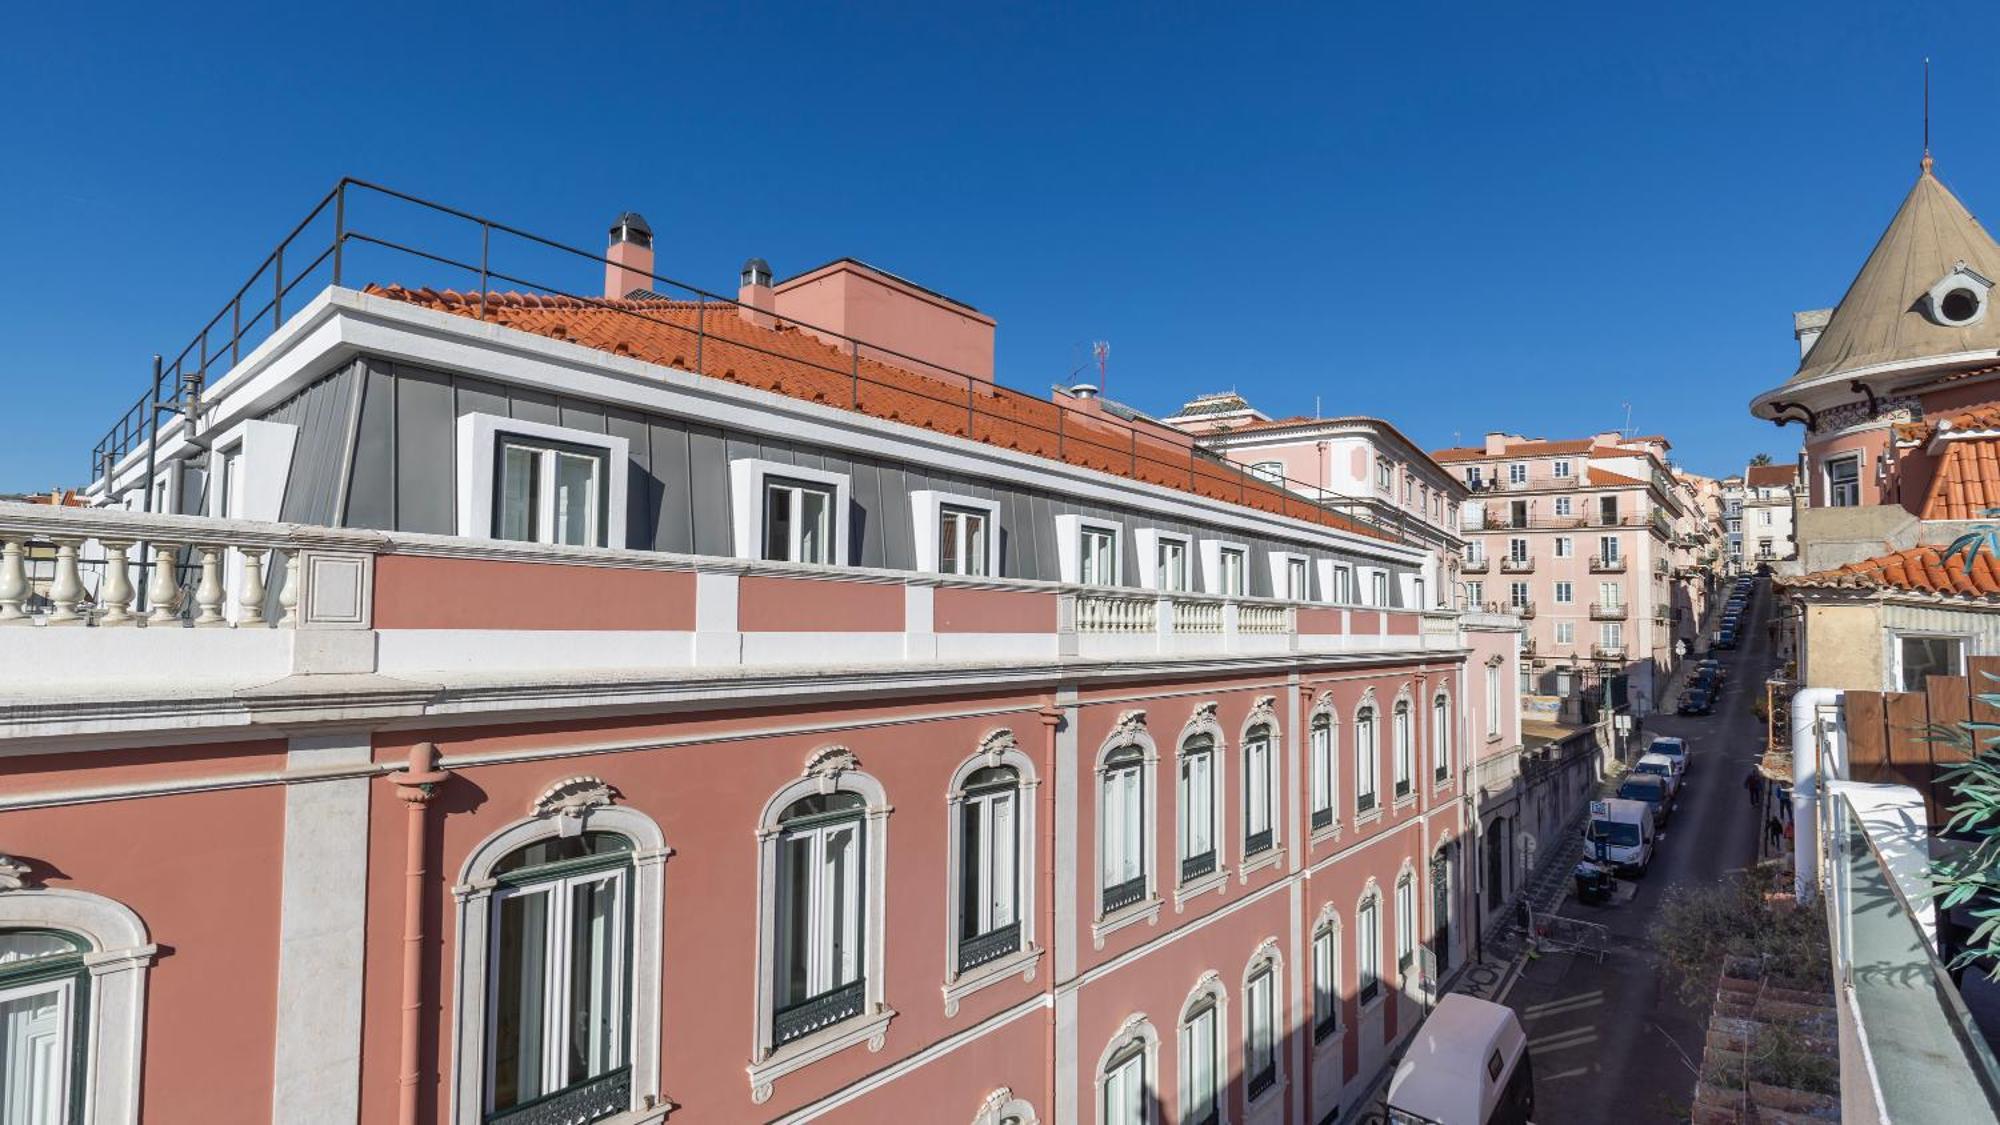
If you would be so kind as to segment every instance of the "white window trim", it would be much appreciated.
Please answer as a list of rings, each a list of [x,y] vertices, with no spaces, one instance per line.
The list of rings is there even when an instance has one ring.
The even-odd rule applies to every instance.
[[[1134,529],[1140,587],[1160,593],[1194,593],[1197,588],[1193,571],[1197,562],[1191,536],[1148,527]],[[1179,544],[1182,548],[1186,585],[1184,589],[1173,591],[1162,590],[1159,584],[1158,549],[1162,542]]]
[[[1033,1106],[1025,1099],[1015,1096],[1011,1088],[1004,1086],[994,1089],[984,1100],[972,1120],[972,1125],[1002,1125],[1010,1120],[1017,1121],[1022,1125],[1039,1125],[1039,1117]]]
[[[453,891],[456,907],[456,947],[452,993],[456,1000],[452,1031],[450,1120],[458,1125],[479,1125],[484,1120],[487,989],[495,864],[511,853],[536,841],[588,830],[613,832],[633,840],[630,903],[632,928],[629,948],[631,1113],[654,1110],[632,1123],[663,1120],[672,1103],[660,1092],[662,958],[664,911],[664,865],[672,851],[652,818],[624,805],[589,806],[575,816],[551,812],[513,824],[490,835],[469,853]]]
[[[1318,601],[1330,604],[1351,604],[1357,599],[1358,587],[1355,582],[1353,565],[1334,559],[1324,558],[1315,560],[1319,590]],[[1342,583],[1340,577],[1343,571],[1347,576],[1347,598],[1342,598]]]
[[[1396,946],[1393,952],[1393,962],[1399,990],[1409,994],[1421,979],[1420,951],[1424,944],[1422,937],[1422,908],[1423,888],[1413,865],[1405,858],[1393,886],[1396,900],[1393,905],[1396,924]],[[1408,940],[1410,961],[1408,968],[1401,966],[1404,954],[1403,943]],[[1401,890],[1406,884],[1410,888],[1408,910],[1404,906]]]
[[[211,517],[261,521],[279,521],[289,476],[298,429],[293,425],[248,419],[215,436],[210,449],[205,512]],[[224,458],[240,455],[239,482],[243,495],[234,515],[224,511]]]
[[[822,747],[809,757],[805,775],[781,788],[769,799],[759,819],[758,938],[752,1061],[746,1068],[754,1102],[761,1105],[770,1098],[775,1080],[864,1041],[872,1054],[883,1049],[888,1025],[896,1014],[884,1001],[886,869],[888,865],[887,822],[891,809],[881,783],[858,769],[858,760],[843,747]],[[803,797],[838,792],[858,794],[864,801],[866,881],[863,930],[864,1001],[862,1014],[773,1048],[775,993],[777,886],[782,812]]]
[[[1081,534],[1085,529],[1109,532],[1113,540],[1113,577],[1110,586],[1120,586],[1124,580],[1123,566],[1124,538],[1122,525],[1114,521],[1073,514],[1064,514],[1055,516],[1060,579],[1065,583],[1073,585],[1081,584]]]
[[[1269,781],[1266,797],[1268,804],[1267,815],[1272,838],[1271,846],[1254,857],[1245,855],[1239,866],[1239,882],[1246,884],[1253,873],[1265,867],[1282,864],[1286,849],[1284,829],[1285,781],[1283,774],[1284,735],[1270,698],[1260,699],[1243,722],[1239,736],[1237,758],[1242,789],[1238,803],[1244,822],[1238,826],[1238,838],[1247,837],[1248,753],[1250,731],[1262,725],[1268,732],[1267,766]]]
[[[764,498],[767,480],[774,477],[827,487],[834,493],[830,519],[833,535],[833,567],[850,565],[849,539],[851,499],[851,478],[846,474],[753,458],[739,458],[730,461],[732,544],[736,558],[752,560],[763,559]]]
[[[1357,802],[1356,824],[1368,823],[1382,816],[1389,802],[1384,800],[1381,793],[1380,754],[1384,739],[1385,713],[1375,697],[1374,689],[1370,687],[1356,706],[1354,727],[1353,754],[1356,775],[1355,798]],[[1369,725],[1374,746],[1364,762],[1361,752],[1363,744],[1361,718],[1363,711],[1372,711],[1372,719]],[[1375,798],[1373,807],[1365,811],[1359,809],[1358,802],[1365,789]],[[1371,783],[1365,787],[1361,784],[1364,779]]]
[[[1341,788],[1337,782],[1341,760],[1341,716],[1329,693],[1321,693],[1307,721],[1306,753],[1308,758],[1306,806],[1309,841],[1313,843],[1339,837],[1343,819],[1339,814]],[[1317,829],[1311,826],[1314,801],[1310,786],[1312,773],[1317,764],[1313,759],[1312,732],[1315,723],[1323,716],[1327,721],[1329,745],[1326,766],[1331,819],[1328,825]]]
[[[1458,720],[1449,689],[1442,686],[1432,695],[1430,712],[1426,717],[1429,724],[1428,739],[1431,751],[1431,774],[1434,780],[1433,789],[1447,788],[1455,778],[1457,766],[1453,753],[1456,741],[1454,737]],[[1445,746],[1438,746],[1438,728],[1436,710],[1439,702],[1444,704]],[[1444,778],[1436,778],[1439,766],[1444,768]]]
[[[1313,602],[1312,587],[1314,569],[1311,557],[1305,553],[1271,551],[1267,556],[1271,582],[1271,597],[1275,599]],[[1304,563],[1307,589],[1295,600],[1287,592],[1289,565],[1295,562]]]
[[[1965,676],[1972,648],[1972,637],[1967,634],[1918,630],[1902,630],[1889,633],[1889,658],[1884,665],[1891,669],[1891,680],[1882,690],[1892,692],[1903,692],[1904,677],[1903,640],[1908,639],[1938,639],[1953,640],[1959,642],[1959,657],[1956,675]]]
[[[73,1039],[74,1049],[84,1054],[85,1070],[79,1096],[84,1100],[86,1125],[135,1125],[138,1121],[145,1028],[147,974],[159,952],[138,915],[120,902],[72,889],[0,889],[0,927],[53,929],[83,939],[90,948],[81,957],[90,980],[84,1035]]]
[[[1405,683],[1388,710],[1389,722],[1388,739],[1391,752],[1390,793],[1392,804],[1399,809],[1415,802],[1422,789],[1420,743],[1423,718],[1419,716],[1413,695]],[[1398,775],[1407,757],[1410,769],[1407,793],[1399,797],[1394,793]],[[1399,737],[1397,717],[1399,707],[1408,718],[1409,733],[1406,747]]]
[[[1174,767],[1176,815],[1174,846],[1176,885],[1174,906],[1177,914],[1184,911],[1186,903],[1211,890],[1221,895],[1229,877],[1225,829],[1227,743],[1222,728],[1208,711],[1200,711],[1183,729],[1176,752]],[[1180,855],[1180,841],[1187,814],[1185,803],[1181,801],[1179,778],[1181,760],[1190,741],[1204,735],[1210,738],[1210,841],[1216,856],[1216,865],[1213,871],[1184,883],[1179,882],[1179,862],[1186,857]]]
[[[1245,965],[1241,985],[1245,1001],[1241,1006],[1240,1042],[1243,1064],[1243,1081],[1247,1116],[1254,1118],[1258,1107],[1269,1105],[1274,1098],[1282,1099],[1282,1091],[1288,1086],[1287,1059],[1289,1053],[1283,986],[1283,959],[1278,939],[1273,935],[1264,940]],[[1270,973],[1273,1052],[1275,1074],[1273,1083],[1251,1100],[1248,1094],[1249,1073],[1247,1069],[1249,1058],[1251,1005],[1249,1001],[1249,983],[1252,977],[1267,969]]]
[[[1140,1045],[1144,1056],[1145,1088],[1142,1092],[1141,1103],[1146,1125],[1160,1125],[1161,1100],[1157,1093],[1160,1079],[1159,1058],[1159,1037],[1157,1031],[1143,1014],[1133,1013],[1120,1025],[1099,1057],[1092,1086],[1095,1104],[1093,1119],[1101,1125],[1108,1125],[1105,1119],[1104,1097],[1109,1065],[1113,1058],[1134,1045]]]
[[[948,861],[947,865],[945,975],[941,988],[946,1017],[955,1016],[963,998],[1018,973],[1023,982],[1033,982],[1043,950],[1036,941],[1037,832],[1036,825],[1039,780],[1031,757],[1021,750],[1013,732],[1004,728],[988,733],[979,750],[960,763],[951,776],[947,800]],[[1014,953],[960,974],[957,968],[960,936],[960,884],[966,859],[963,846],[962,808],[965,782],[975,771],[992,766],[1006,766],[1018,772],[1015,820],[1018,843],[1017,876],[1019,883],[1016,911],[1021,931],[1021,948]]]
[[[494,539],[495,477],[499,438],[507,436],[562,443],[602,451],[605,455],[605,547],[627,548],[627,489],[629,474],[629,440],[620,436],[475,412],[458,418],[456,434],[457,524],[461,537]]]
[[[1190,1017],[1194,1009],[1205,1002],[1213,1004],[1217,1077],[1215,1093],[1217,1111],[1215,1125],[1230,1125],[1230,1077],[1228,1028],[1229,996],[1218,971],[1210,970],[1202,975],[1183,1003],[1176,1025],[1176,1037],[1179,1108],[1184,1112],[1192,1103],[1191,1069],[1188,1054],[1183,1048]]]
[[[1388,580],[1392,575],[1386,567],[1357,567],[1355,571],[1356,579],[1356,588],[1353,604],[1373,608],[1394,608],[1388,601],[1378,601],[1374,595],[1375,580],[1379,576],[1384,579],[1385,588],[1392,588]]]
[[[1355,942],[1356,966],[1356,985],[1359,1015],[1364,1015],[1383,1004],[1392,990],[1392,985],[1382,960],[1384,953],[1383,938],[1387,925],[1387,905],[1376,877],[1370,876],[1356,902],[1354,913],[1357,931]],[[1375,976],[1377,987],[1376,994],[1372,1000],[1360,1001],[1359,995],[1364,974],[1362,970],[1361,954],[1368,945],[1369,935],[1362,923],[1365,913],[1364,908],[1372,901],[1374,905],[1374,947],[1376,957]]]
[[[1344,1008],[1344,995],[1341,988],[1343,943],[1342,920],[1333,903],[1328,902],[1323,907],[1309,933],[1307,948],[1308,965],[1306,999],[1308,1010],[1305,1026],[1314,1054],[1338,1049],[1348,1029]],[[1316,1036],[1318,973],[1317,955],[1313,947],[1322,931],[1331,937],[1331,979],[1328,983],[1331,991],[1334,1016],[1334,1030],[1322,1038]]]
[[[1224,549],[1241,552],[1243,564],[1244,597],[1249,595],[1249,571],[1251,554],[1245,543],[1215,539],[1200,539],[1198,545],[1200,566],[1201,590],[1207,594],[1216,597],[1232,597],[1239,596],[1223,590],[1221,559]]]
[[[1859,451],[1849,451],[1838,454],[1830,455],[1824,458],[1821,465],[1824,506],[1860,506],[1860,482],[1862,478],[1862,459]],[[1835,483],[1833,475],[1834,466],[1850,462],[1855,466],[1854,486],[1855,496],[1854,504],[1849,505],[1834,505],[1834,495]]]
[[[1101,745],[1095,759],[1094,836],[1091,862],[1094,872],[1091,908],[1093,948],[1101,951],[1109,934],[1142,921],[1156,927],[1162,906],[1159,888],[1157,833],[1157,806],[1159,801],[1158,766],[1159,755],[1156,743],[1143,728],[1143,712],[1138,712],[1136,721],[1122,722]],[[1104,855],[1105,805],[1105,785],[1108,758],[1116,751],[1129,746],[1138,748],[1142,754],[1141,773],[1143,786],[1141,847],[1145,850],[1145,895],[1137,902],[1108,915],[1103,910],[1105,883]]]
[[[943,507],[948,507],[976,510],[985,514],[987,521],[985,574],[977,577],[998,577],[1000,573],[1000,505],[998,501],[959,494],[925,489],[911,492],[916,570],[942,574],[938,547]],[[836,532],[837,551],[841,535]],[[762,494],[760,486],[752,495]],[[843,559],[848,557],[843,553],[838,556]]]

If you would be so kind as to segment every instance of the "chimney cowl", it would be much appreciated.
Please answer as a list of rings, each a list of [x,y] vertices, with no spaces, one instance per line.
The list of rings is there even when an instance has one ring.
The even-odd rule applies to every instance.
[[[1079,383],[1071,386],[1070,391],[1073,396],[1080,399],[1089,399],[1097,397],[1099,389],[1096,385],[1088,383]]]
[[[641,215],[635,211],[628,211],[621,214],[609,230],[613,242],[631,242],[643,247],[651,247],[653,234],[651,227]]]
[[[740,276],[740,284],[744,286],[770,286],[772,282],[772,271],[769,263],[760,257],[752,257],[743,264]]]

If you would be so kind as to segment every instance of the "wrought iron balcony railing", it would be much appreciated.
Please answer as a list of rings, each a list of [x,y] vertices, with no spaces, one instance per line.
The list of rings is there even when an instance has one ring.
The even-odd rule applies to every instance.
[[[1106,887],[1103,892],[1102,905],[1103,913],[1108,915],[1137,903],[1144,899],[1146,892],[1146,883],[1143,875],[1122,883]]]
[[[776,1011],[773,1018],[773,1033],[776,1044],[781,1045],[861,1014],[865,1003],[865,979],[859,979]]]
[[[977,966],[994,961],[1018,951],[1021,946],[1021,927],[1018,921],[961,941],[958,952],[958,971],[962,973]]]
[[[1624,556],[1606,557],[1592,555],[1589,560],[1589,569],[1591,573],[1622,573],[1626,571],[1628,565]]]
[[[1589,611],[1592,620],[1615,620],[1620,621],[1628,619],[1630,612],[1629,603],[1591,603]]]

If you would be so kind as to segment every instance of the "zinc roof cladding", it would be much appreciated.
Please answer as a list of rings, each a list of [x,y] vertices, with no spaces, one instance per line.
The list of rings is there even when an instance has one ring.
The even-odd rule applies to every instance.
[[[1839,372],[1883,364],[2000,348],[2000,317],[1989,315],[1963,327],[1941,324],[1931,318],[1924,295],[1961,262],[1988,279],[2000,281],[2000,247],[1951,191],[1936,178],[1926,157],[1920,175],[1788,383],[1799,383]]]
[[[966,385],[934,378],[844,351],[791,325],[766,328],[744,319],[734,303],[657,299],[584,299],[562,295],[488,292],[483,303],[484,320],[497,325],[907,425],[1390,542],[1395,537],[1258,480],[1233,467],[1190,455],[1188,448],[997,385],[974,383],[975,409],[969,417]],[[370,285],[368,294],[475,319],[482,317],[480,293]]]
[[[1793,464],[1772,464],[1757,466],[1748,466],[1745,477],[1746,487],[1786,487],[1794,485],[1797,479],[1797,466]]]
[[[2000,596],[2000,564],[1984,544],[1974,553],[1969,573],[1963,553],[1944,560],[1941,547],[1924,545],[1852,563],[1830,570],[1778,581],[1787,588],[1803,589],[1892,590],[1973,598]]]

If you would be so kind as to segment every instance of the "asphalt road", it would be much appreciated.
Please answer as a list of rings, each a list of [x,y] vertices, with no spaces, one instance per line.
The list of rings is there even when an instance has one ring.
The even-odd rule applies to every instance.
[[[1747,615],[1743,647],[1718,654],[1730,672],[1719,707],[1709,717],[1650,716],[1640,737],[1674,734],[1688,739],[1691,758],[1688,778],[1648,875],[1631,883],[1632,896],[1606,906],[1583,906],[1570,897],[1559,909],[1560,914],[1599,923],[1609,930],[1603,962],[1579,954],[1549,953],[1529,963],[1506,999],[1523,1020],[1534,1065],[1537,1123],[1686,1122],[1705,1033],[1698,1013],[1679,1002],[1648,937],[1660,900],[1667,888],[1711,882],[1755,859],[1759,827],[1741,783],[1760,748],[1764,728],[1750,709],[1772,667],[1766,625],[1772,604],[1768,582],[1761,579]]]

